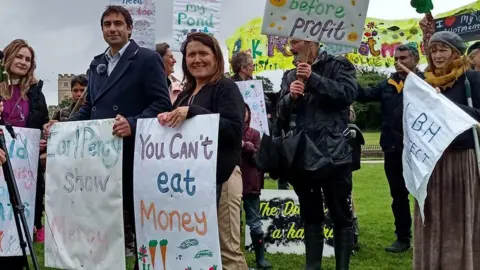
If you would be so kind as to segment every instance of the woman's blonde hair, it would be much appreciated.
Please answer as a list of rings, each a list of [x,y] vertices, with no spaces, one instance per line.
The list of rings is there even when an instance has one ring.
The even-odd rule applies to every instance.
[[[36,68],[35,53],[32,47],[30,47],[26,41],[21,39],[16,39],[6,46],[4,50],[4,58],[2,64],[9,77],[11,76],[10,71],[11,66],[15,58],[19,52],[23,48],[27,48],[30,52],[32,56],[31,59],[31,65],[25,76],[21,77],[19,82],[21,93],[22,99],[27,99],[27,93],[32,84],[36,83],[38,81],[34,76],[34,71]],[[8,81],[0,82],[0,96],[4,99],[10,99],[12,95],[12,91],[11,90]]]

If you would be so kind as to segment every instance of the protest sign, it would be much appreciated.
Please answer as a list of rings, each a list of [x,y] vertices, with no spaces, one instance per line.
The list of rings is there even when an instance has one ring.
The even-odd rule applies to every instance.
[[[262,227],[265,234],[264,239],[265,250],[269,253],[305,254],[304,235],[304,230],[300,215],[300,207],[297,196],[293,190],[262,190],[260,200],[260,215],[262,219]],[[334,255],[333,242],[333,225],[327,210],[324,206],[325,216],[325,224],[324,231],[325,241],[323,253],[323,257],[329,257]],[[253,246],[251,242],[250,230],[247,224],[245,231],[245,249],[253,252]]]
[[[52,126],[47,148],[46,189],[45,201],[46,217],[45,234],[45,266],[66,269],[126,269],[125,256],[122,191],[122,167],[123,139],[112,135],[113,119],[102,120],[56,123]]]
[[[188,33],[197,32],[201,32],[208,33],[215,36],[219,33],[220,25],[220,18],[221,0],[197,0],[193,2],[188,0],[174,0],[173,21],[173,42],[171,45],[172,51],[179,51],[182,44],[185,40]]]
[[[265,134],[270,135],[269,130],[269,125],[267,119],[267,114],[266,110],[265,99],[262,82],[261,80],[251,80],[249,81],[242,81],[236,82],[244,99],[244,102],[247,103],[250,108],[251,112],[251,118],[250,127],[255,129],[259,131],[261,135]]]
[[[295,0],[267,0],[263,18],[262,33],[268,35],[280,36],[325,43],[343,45],[357,48],[360,44],[363,33],[363,27],[365,22],[369,1],[345,0],[331,0],[317,1]]]
[[[465,41],[475,41],[479,39],[480,33],[480,11],[473,11],[475,12],[461,14],[459,15],[436,19],[435,22],[435,32],[446,31],[453,32],[457,34]]]
[[[32,233],[34,218],[38,167],[39,157],[39,150],[40,130],[14,127],[14,131],[17,139],[13,139],[7,131],[4,126],[0,126],[3,129],[8,153],[19,192],[22,202],[25,207],[25,215],[29,229]],[[22,251],[19,241],[18,233],[15,221],[13,208],[10,202],[10,196],[4,176],[3,171],[0,167],[0,256],[22,256]]]
[[[439,93],[427,83],[410,71],[403,90],[404,100],[403,124],[404,136],[403,163],[403,174],[407,188],[417,201],[419,206],[422,219],[424,219],[424,205],[427,194],[427,188],[430,177],[437,162],[440,158],[445,150],[457,136],[477,123],[474,119],[443,95]]]
[[[155,2],[152,0],[110,0],[110,5],[118,5],[122,6],[128,10],[132,17],[133,21],[133,26],[131,39],[135,40],[140,47],[144,47],[150,49],[155,50],[156,44],[156,21]]]
[[[136,235],[140,268],[147,269],[174,269],[207,270],[222,269],[217,221],[216,192],[216,168],[219,125],[219,114],[214,114],[197,116],[184,122],[181,126],[175,129],[160,125],[157,119],[138,119],[135,146],[134,179],[134,196]]]

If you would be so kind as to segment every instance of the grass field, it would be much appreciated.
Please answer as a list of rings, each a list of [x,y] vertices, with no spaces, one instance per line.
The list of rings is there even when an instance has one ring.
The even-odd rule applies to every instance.
[[[380,132],[374,131],[365,131],[367,132],[363,132],[363,135],[365,140],[365,144],[368,145],[379,145],[380,136]]]
[[[352,257],[351,270],[396,270],[411,269],[412,257],[412,251],[403,254],[390,254],[385,252],[384,248],[392,243],[394,239],[393,228],[393,219],[390,206],[391,200],[389,193],[388,185],[384,175],[382,164],[364,164],[362,169],[354,173],[354,200],[360,225],[360,240],[361,250]],[[304,269],[304,257],[296,255],[274,254],[267,254],[268,259],[273,263],[274,269],[287,270],[299,270]],[[42,266],[44,265],[43,258],[43,244],[35,244],[35,248]],[[333,257],[324,259],[324,270],[335,269]],[[255,266],[253,253],[246,252],[246,255],[249,266],[253,267]],[[267,181],[266,188],[272,189],[276,189],[276,182],[272,181]],[[129,259],[127,269],[133,269],[134,262],[133,259]]]

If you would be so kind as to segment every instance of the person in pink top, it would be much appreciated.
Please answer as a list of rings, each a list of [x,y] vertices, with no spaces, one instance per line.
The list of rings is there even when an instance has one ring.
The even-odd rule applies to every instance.
[[[49,122],[49,118],[48,109],[44,94],[42,93],[43,81],[35,79],[34,72],[36,66],[34,49],[30,47],[26,41],[20,39],[16,39],[9,44],[4,50],[4,58],[2,64],[2,69],[6,71],[7,79],[0,83],[0,97],[3,102],[3,109],[1,116],[5,123],[17,127],[23,127],[42,130],[43,125]],[[36,242],[43,242],[44,236],[44,231],[42,223],[44,190],[44,173],[42,166],[38,166],[37,188],[34,225],[37,228],[35,238]],[[8,265],[9,270],[24,269],[26,261],[20,256],[16,257],[0,257],[0,265]],[[42,143],[40,151],[45,151],[46,145]]]

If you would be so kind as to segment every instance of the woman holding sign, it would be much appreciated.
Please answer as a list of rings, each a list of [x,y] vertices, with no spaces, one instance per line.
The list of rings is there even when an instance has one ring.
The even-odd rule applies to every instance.
[[[218,42],[212,35],[199,32],[189,34],[182,46],[181,51],[183,55],[182,63],[185,85],[184,89],[173,105],[174,111],[159,114],[158,119],[161,125],[166,125],[170,127],[177,127],[186,119],[197,115],[217,113],[220,115],[217,166],[217,190],[218,224],[223,270],[244,270],[248,268],[243,254],[240,247],[240,214],[242,195],[242,177],[240,169],[242,146],[242,139],[244,120],[244,101],[236,83],[224,77],[224,59]]]
[[[425,219],[423,223],[417,204],[415,210],[414,229],[414,269],[422,270],[435,269],[453,269],[472,270],[480,269],[480,181],[474,148],[473,132],[469,129],[455,139],[445,151],[432,173],[427,190],[428,195],[424,207]],[[480,73],[472,70],[470,61],[465,56],[466,46],[463,40],[455,33],[445,31],[434,33],[429,41],[427,57],[428,66],[425,72],[426,81],[476,120],[480,120]],[[466,87],[471,87],[473,103],[476,108],[472,108],[467,105]]]
[[[11,42],[4,50],[4,57],[2,67],[6,72],[6,80],[0,82],[0,96],[3,101],[3,105],[2,118],[6,124],[16,127],[23,127],[41,130],[44,124],[48,123],[49,119],[48,109],[45,98],[42,92],[43,82],[38,80],[34,76],[34,71],[36,67],[34,50],[24,40],[18,39]],[[42,167],[38,165],[39,171],[38,170],[35,210],[35,226],[37,229],[36,241],[41,240],[43,243],[43,229],[42,222],[44,190],[44,183]],[[24,269],[26,261],[20,256],[16,257],[4,257],[0,258],[0,265],[8,265],[8,269]]]

